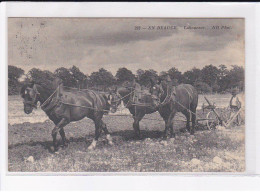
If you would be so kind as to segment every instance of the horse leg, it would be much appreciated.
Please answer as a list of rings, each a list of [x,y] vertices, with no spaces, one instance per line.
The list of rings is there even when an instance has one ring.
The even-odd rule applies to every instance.
[[[139,140],[141,138],[140,129],[139,123],[144,116],[145,115],[138,115],[134,117],[134,121],[133,126],[135,133],[136,136]]]
[[[191,120],[190,113],[187,111],[186,110],[184,114],[187,120],[186,123],[186,129],[190,132],[191,132],[190,127],[190,118]]]
[[[196,119],[196,107],[193,111],[192,109],[193,114],[192,112],[192,119],[191,117],[192,121],[192,128],[190,132],[191,135],[194,135],[195,131]]]
[[[63,146],[66,147],[68,146],[68,142],[69,142],[65,135],[64,129],[65,128],[61,127],[59,132],[62,139]]]
[[[106,135],[106,139],[108,140],[108,144],[111,145],[113,145],[112,139],[109,132],[105,123],[101,120],[101,127]]]
[[[176,112],[174,109],[170,114],[167,120],[167,122],[165,122],[165,126],[164,137],[162,138],[167,139],[169,129],[170,129],[171,137],[175,137],[175,134],[173,130],[173,119],[176,113]]]
[[[175,138],[175,134],[173,128],[173,122],[170,128],[170,138]]]
[[[90,150],[94,149],[96,146],[96,144],[100,135],[101,131],[100,128],[101,130],[101,118],[97,118],[99,119],[95,119],[94,123],[95,121],[95,136],[91,144],[88,148]]]
[[[58,149],[58,145],[56,137],[57,137],[57,134],[60,130],[62,128],[68,123],[65,118],[62,118],[60,122],[56,125],[52,131],[53,143],[54,151],[57,151]]]
[[[167,124],[169,116],[168,118],[168,115],[164,115],[160,113],[160,114],[164,120],[165,124],[165,130],[169,130],[167,129],[166,128]],[[173,130],[173,122],[170,126],[170,137],[173,138],[175,137],[175,134]]]

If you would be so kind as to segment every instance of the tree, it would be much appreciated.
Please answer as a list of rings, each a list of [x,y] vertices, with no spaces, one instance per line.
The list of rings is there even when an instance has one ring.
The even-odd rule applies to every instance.
[[[219,71],[218,68],[212,65],[208,65],[206,66],[201,70],[202,80],[202,81],[206,83],[211,87],[216,84],[217,84],[218,76]]]
[[[229,83],[228,88],[232,88],[237,87],[241,90],[244,90],[244,86],[245,82],[244,83],[245,72],[243,67],[235,65],[233,65],[231,70],[230,70],[226,76],[226,79],[228,82]]]
[[[102,68],[97,72],[93,72],[90,76],[90,81],[92,86],[102,86],[103,88],[104,89],[109,86],[113,85],[115,82],[115,78],[112,74],[112,73],[108,71],[103,68]]]
[[[193,85],[196,83],[194,82],[201,81],[201,70],[197,68],[192,68],[194,69],[184,72],[183,77],[183,82],[189,84]]]
[[[77,81],[75,77],[75,75],[72,75],[74,74],[70,71],[71,70],[63,67],[60,68],[56,69],[54,73],[56,77],[60,77],[58,78],[62,79],[64,86],[73,87],[77,87]]]
[[[220,67],[217,69],[219,69],[218,72],[218,78],[221,79],[227,75],[228,74],[228,70],[226,66],[222,64],[218,66]]]
[[[21,83],[19,82],[19,78],[24,74],[24,70],[15,66],[8,66],[8,93],[9,95],[18,94],[19,92],[20,87]]]
[[[55,77],[53,73],[47,70],[43,71],[37,68],[34,68],[30,70],[27,74],[27,81],[33,81],[33,82],[41,85],[48,88],[53,89],[52,81],[53,81]]]
[[[145,70],[143,74],[141,74],[139,79],[138,81],[141,85],[148,86],[150,84],[151,78],[152,80],[156,80],[158,79],[158,75],[157,72],[151,69],[149,70]]]
[[[229,72],[226,66],[222,64],[223,65],[219,65],[218,72],[218,76],[217,80],[219,87],[218,92],[220,92],[225,91],[228,87],[229,83],[228,76],[227,76]]]
[[[9,65],[8,68],[8,79],[17,80],[17,82],[19,78],[24,74],[24,70],[15,66],[13,66]]]
[[[173,67],[174,68],[169,69],[167,73],[168,73],[168,74],[172,80],[176,79],[178,82],[178,83],[182,83],[183,82],[183,78],[182,74],[177,68]]]
[[[73,79],[77,81],[77,86],[81,88],[84,88],[87,83],[86,83],[88,80],[86,75],[82,72],[81,72],[79,68],[75,66],[73,66],[73,67],[69,69],[72,75]]]
[[[117,72],[115,77],[117,78],[117,82],[120,83],[122,83],[126,81],[130,81],[134,80],[135,76],[131,71],[126,68],[119,68]]]
[[[142,77],[142,73],[143,75],[145,71],[141,69],[138,69],[136,73],[136,77],[139,82],[141,75]]]

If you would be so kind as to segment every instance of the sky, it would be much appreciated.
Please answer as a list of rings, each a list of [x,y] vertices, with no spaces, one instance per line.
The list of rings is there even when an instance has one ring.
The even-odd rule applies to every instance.
[[[216,66],[224,64],[228,67],[235,65],[244,66],[245,57],[244,40],[244,19],[190,19],[164,18],[160,19],[152,18],[8,18],[8,64],[22,68],[26,72],[32,68],[38,68],[53,71],[60,67],[64,67],[68,68],[74,65],[80,68],[85,74],[89,75],[100,68],[104,68],[110,71],[115,75],[118,68],[125,67],[136,73],[138,69],[148,70],[153,69],[158,72],[170,70],[173,66],[183,72],[192,69],[193,67],[202,68],[206,65],[212,64]],[[154,29],[149,29],[149,26],[154,27]],[[216,26],[220,26],[218,30]]]

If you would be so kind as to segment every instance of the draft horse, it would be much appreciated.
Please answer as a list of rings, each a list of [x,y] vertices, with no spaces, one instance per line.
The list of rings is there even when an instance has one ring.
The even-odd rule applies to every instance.
[[[122,86],[117,87],[115,91],[117,96],[118,96],[117,99],[121,99],[116,101],[112,100],[113,103],[123,101],[124,105],[130,112],[133,116],[134,120],[133,127],[135,134],[136,137],[140,139],[141,137],[139,122],[142,120],[145,115],[145,114],[149,114],[153,113],[157,111],[158,100],[157,96],[152,96],[149,91],[149,89],[145,90],[141,89],[140,85],[134,81],[131,82],[127,81],[122,84]],[[115,105],[112,107],[116,107],[119,105]]]
[[[156,96],[159,98],[160,104],[158,107],[158,110],[165,122],[165,127],[164,138],[167,138],[170,129],[170,136],[175,138],[175,133],[173,130],[173,120],[176,113],[180,112],[185,115],[187,120],[186,125],[187,130],[193,135],[195,131],[196,115],[196,110],[198,103],[198,94],[196,90],[192,85],[188,84],[181,84],[177,86],[163,80],[159,80],[158,83],[151,81],[151,86],[150,90],[151,94]],[[192,123],[192,128],[190,128],[190,120]]]
[[[102,130],[104,131],[109,144],[111,145],[113,144],[112,139],[106,125],[102,120],[103,115],[111,109],[115,110],[116,108],[111,105],[111,95],[103,94],[90,90],[86,90],[82,91],[80,90],[66,91],[61,84],[59,90],[51,89],[39,84],[32,83],[26,84],[21,88],[20,94],[23,99],[24,107],[24,111],[26,114],[30,114],[34,108],[37,108],[37,103],[40,102],[41,108],[55,125],[54,129],[52,130],[52,134],[54,151],[58,151],[58,144],[56,138],[58,132],[60,133],[62,140],[63,145],[67,147],[68,141],[65,136],[64,127],[69,123],[74,121],[78,121],[86,117],[92,119],[95,124],[95,136],[91,144],[87,149],[94,149],[96,145],[98,139]]]

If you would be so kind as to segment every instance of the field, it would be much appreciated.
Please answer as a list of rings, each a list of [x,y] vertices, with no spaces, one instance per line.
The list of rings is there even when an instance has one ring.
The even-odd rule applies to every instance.
[[[114,145],[109,147],[103,134],[99,140],[96,149],[90,151],[86,148],[91,142],[94,135],[94,125],[90,119],[84,119],[76,123],[71,123],[65,127],[65,133],[70,142],[68,148],[60,148],[57,153],[50,153],[50,147],[52,142],[51,131],[54,127],[53,123],[46,119],[40,108],[31,115],[25,115],[23,112],[23,105],[19,96],[9,96],[8,155],[8,168],[10,172],[241,172],[245,171],[244,140],[244,126],[212,131],[206,130],[204,126],[199,126],[194,136],[190,136],[188,132],[180,132],[180,129],[184,127],[185,123],[178,121],[175,122],[174,127],[176,133],[176,138],[163,141],[161,138],[164,128],[164,124],[157,112],[147,116],[140,122],[141,132],[143,138],[140,140],[135,139],[132,127],[133,118],[126,116],[105,116],[104,121],[107,125],[113,139]],[[210,95],[206,96],[219,107],[227,107],[230,96],[226,95]],[[198,109],[200,109],[204,99],[200,95],[199,105]],[[205,117],[201,110],[198,110],[198,117]],[[183,118],[180,114],[175,120]]]

